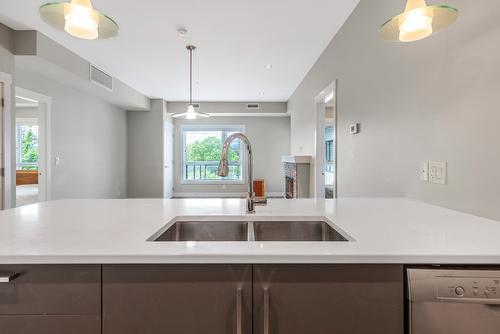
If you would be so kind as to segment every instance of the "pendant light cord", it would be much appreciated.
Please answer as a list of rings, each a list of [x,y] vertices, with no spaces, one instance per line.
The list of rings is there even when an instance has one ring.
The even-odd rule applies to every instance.
[[[190,91],[189,104],[192,105],[192,54],[193,50],[191,46],[189,49],[189,53],[190,69]]]

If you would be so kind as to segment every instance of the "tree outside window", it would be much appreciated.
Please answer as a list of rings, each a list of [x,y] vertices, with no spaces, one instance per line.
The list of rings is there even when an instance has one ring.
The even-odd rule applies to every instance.
[[[38,125],[17,125],[17,144],[16,151],[17,169],[20,170],[37,170],[38,168],[39,151],[38,138]]]
[[[227,177],[223,178],[217,175],[217,170],[222,151],[223,142],[231,134],[237,132],[243,132],[242,128],[235,128],[213,127],[214,128],[194,129],[183,129],[183,147],[184,151],[183,168],[183,180],[188,182],[207,181],[211,182],[216,181],[242,181],[242,165],[241,156],[242,152],[240,140],[236,140],[231,143],[231,147],[228,154],[229,169],[229,173]]]

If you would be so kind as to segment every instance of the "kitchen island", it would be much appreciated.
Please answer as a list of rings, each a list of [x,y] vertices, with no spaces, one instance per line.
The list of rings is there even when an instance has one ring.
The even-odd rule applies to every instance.
[[[335,200],[320,200],[310,199],[292,200],[270,199],[267,206],[258,207],[255,214],[245,214],[245,201],[241,199],[195,199],[173,200],[151,199],[94,200],[64,200],[41,203],[0,212],[0,264],[64,263],[68,264],[145,263],[382,263],[409,264],[431,263],[442,264],[500,264],[500,222],[495,221],[403,198],[348,198]],[[224,242],[156,242],[148,241],[155,233],[173,223],[174,219],[193,220],[234,220],[249,221],[285,219],[289,217],[309,219],[325,218],[352,240],[345,242],[253,242],[244,241]]]
[[[158,199],[96,200],[65,200],[42,203],[0,212],[0,283],[0,334],[60,333],[87,334],[191,333],[284,334],[362,333],[403,334],[405,330],[405,267],[486,265],[491,268],[500,263],[500,223],[490,220],[403,198],[355,198],[332,200],[271,200],[254,214],[246,214],[246,201],[237,199],[162,200]],[[338,234],[336,241],[259,241],[254,227],[265,222],[279,225],[283,222],[324,221]],[[240,241],[166,241],[172,236],[161,237],[178,222],[195,222],[199,225],[220,222],[253,226],[243,233]]]

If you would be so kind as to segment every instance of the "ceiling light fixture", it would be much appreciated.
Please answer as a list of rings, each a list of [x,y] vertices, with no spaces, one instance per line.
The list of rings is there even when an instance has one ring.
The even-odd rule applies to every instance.
[[[73,36],[82,39],[90,40],[99,39],[104,39],[116,36],[118,33],[118,25],[114,20],[93,8],[91,0],[71,0],[71,2],[52,2],[42,5],[39,10],[41,16],[45,22],[59,30],[64,31]]]
[[[383,24],[379,30],[379,35],[381,39],[389,41],[404,42],[412,42],[423,39],[445,28],[454,23],[458,16],[458,9],[447,5],[435,5],[427,6],[426,0],[408,0],[404,12],[392,18]]]
[[[270,64],[266,64],[265,67],[267,69],[271,69],[273,66]]]
[[[210,115],[205,113],[195,111],[192,100],[192,76],[193,78],[192,71],[192,54],[196,47],[192,45],[185,46],[189,52],[189,102],[187,112],[180,113],[176,113],[172,114],[172,117],[179,118],[184,118],[189,120],[193,120],[199,118],[206,118]]]

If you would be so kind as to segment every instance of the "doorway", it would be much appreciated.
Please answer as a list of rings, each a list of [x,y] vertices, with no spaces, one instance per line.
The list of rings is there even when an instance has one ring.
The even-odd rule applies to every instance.
[[[336,81],[329,85],[317,95],[315,99],[316,117],[316,137],[315,143],[316,147],[315,166],[315,198],[325,198],[329,199],[337,197],[337,100]]]
[[[16,86],[15,103],[15,149],[16,147],[15,173],[16,207],[23,206],[45,201],[50,198],[48,171],[49,167],[47,163],[48,149],[48,116],[50,109],[50,98]]]

